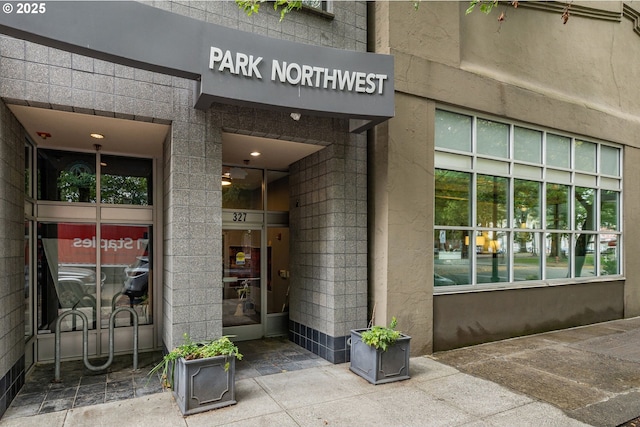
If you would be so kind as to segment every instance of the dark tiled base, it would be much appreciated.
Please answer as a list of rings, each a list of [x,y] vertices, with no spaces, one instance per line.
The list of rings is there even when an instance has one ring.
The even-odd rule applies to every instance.
[[[327,364],[327,362],[311,352],[296,345],[284,337],[280,338],[271,338],[260,340],[240,342],[237,343],[240,351],[243,356],[242,360],[236,362],[236,380],[250,377],[261,376],[291,371],[295,371]]]
[[[345,363],[350,361],[350,349],[347,345],[347,341],[350,336],[333,337],[312,328],[291,320],[289,322],[289,339],[296,344],[302,347],[324,359],[335,364]]]
[[[0,418],[4,414],[12,402],[18,394],[25,381],[25,360],[23,355],[13,366],[0,380]]]
[[[60,370],[61,382],[54,382],[55,374],[55,364],[37,366],[28,378],[7,412],[7,417],[35,415],[136,397],[163,391],[160,382],[156,377],[149,377],[148,372],[161,358],[161,352],[139,354],[138,371],[133,371],[132,356],[116,356],[111,366],[105,371],[95,372],[88,370],[82,361],[62,362]],[[105,360],[96,359],[91,361],[94,366],[103,364]]]

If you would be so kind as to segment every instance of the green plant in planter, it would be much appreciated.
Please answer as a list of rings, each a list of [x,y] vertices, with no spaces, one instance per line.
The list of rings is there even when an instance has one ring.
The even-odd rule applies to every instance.
[[[176,360],[183,358],[186,360],[203,359],[218,356],[231,356],[241,360],[243,356],[239,351],[238,347],[226,336],[210,341],[195,342],[190,339],[189,335],[184,333],[184,343],[167,353],[159,363],[150,370],[149,376],[161,371],[161,378],[163,387],[169,388],[173,388],[174,369]],[[225,365],[225,370],[229,370],[229,361]]]
[[[397,325],[397,319],[393,316],[389,327],[379,326],[373,326],[366,330],[361,332],[361,338],[364,343],[377,349],[385,351],[401,337],[401,333],[395,329]]]

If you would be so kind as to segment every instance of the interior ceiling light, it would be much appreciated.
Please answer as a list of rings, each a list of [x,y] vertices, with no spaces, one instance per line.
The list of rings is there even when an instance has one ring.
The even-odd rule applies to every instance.
[[[38,136],[44,140],[51,137],[51,134],[47,132],[39,131],[37,132],[36,132]]]
[[[104,135],[99,133],[92,133],[89,135],[93,138],[98,139],[104,139]]]
[[[250,153],[251,156],[256,157],[260,156],[261,154],[261,153],[257,151],[254,151]]]

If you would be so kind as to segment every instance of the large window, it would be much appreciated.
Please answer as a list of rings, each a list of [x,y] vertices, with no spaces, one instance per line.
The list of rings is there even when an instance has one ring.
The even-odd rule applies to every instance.
[[[100,202],[107,204],[148,206],[152,204],[152,160],[119,156],[72,152],[46,149],[38,149],[38,157],[37,196],[39,200],[52,201],[96,203],[100,191]],[[99,176],[99,189],[96,176]]]
[[[579,281],[595,277],[620,274],[621,240],[620,217],[622,149],[614,144],[587,140],[536,127],[457,112],[436,110],[435,142],[435,216],[434,249],[435,267],[434,284],[436,290],[461,290],[524,283]]]
[[[35,244],[37,248],[36,291],[35,325],[39,334],[54,332],[59,316],[73,308],[85,313],[88,319],[88,328],[93,330],[108,329],[110,314],[119,307],[131,307],[138,313],[139,325],[153,324],[153,258],[152,254],[153,230],[151,224],[153,216],[153,159],[65,151],[40,148],[37,152],[37,173],[35,190],[38,213],[44,216],[36,224],[37,234],[29,234],[31,225],[25,220],[25,247]],[[64,316],[60,325],[60,331],[81,330],[83,321],[73,316]],[[130,311],[119,313],[114,324],[118,327],[130,326],[132,322]],[[30,271],[25,263],[25,298],[34,293],[28,286]],[[78,207],[86,214],[78,220]]]

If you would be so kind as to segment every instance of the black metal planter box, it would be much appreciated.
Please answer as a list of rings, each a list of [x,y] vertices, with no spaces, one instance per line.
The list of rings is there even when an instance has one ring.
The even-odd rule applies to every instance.
[[[396,342],[385,351],[378,350],[362,342],[361,333],[367,329],[351,330],[350,370],[373,384],[379,384],[402,380],[409,379],[409,365],[410,343],[411,337],[403,334]]]
[[[185,416],[238,403],[235,399],[235,357],[229,356],[217,356],[210,358],[190,360],[178,359],[175,367],[173,395],[180,409]],[[224,370],[227,363],[229,363],[228,369]]]

